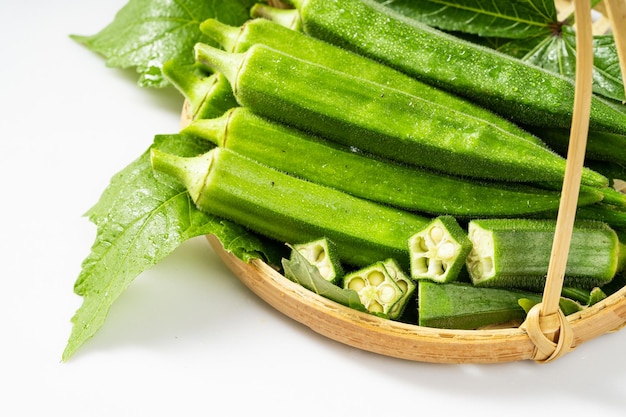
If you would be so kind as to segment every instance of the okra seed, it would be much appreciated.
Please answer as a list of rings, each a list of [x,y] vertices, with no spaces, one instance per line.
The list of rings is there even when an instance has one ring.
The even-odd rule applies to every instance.
[[[402,280],[399,280],[395,282],[400,288],[403,292],[403,293],[407,291],[408,287],[408,285],[406,281]]]
[[[367,279],[370,285],[377,286],[382,283],[384,282],[385,278],[384,274],[382,272],[378,271],[373,271],[368,274]]]
[[[434,244],[438,244],[442,240],[444,236],[444,232],[442,228],[438,227],[432,227],[430,231],[429,230],[429,235],[432,240]]]
[[[380,313],[384,312],[384,310],[381,304],[380,304],[375,301],[374,301],[368,306],[368,310],[371,312],[376,312]]]
[[[443,242],[439,247],[437,253],[440,259],[447,260],[453,258],[456,254],[456,249],[453,243],[451,242]]]
[[[390,285],[383,285],[379,288],[378,295],[380,300],[384,303],[388,303],[392,301],[396,296],[396,289]]]
[[[362,289],[366,287],[366,283],[365,283],[364,279],[360,278],[361,277],[357,277],[353,279],[348,283],[348,288],[358,292],[362,290]]]

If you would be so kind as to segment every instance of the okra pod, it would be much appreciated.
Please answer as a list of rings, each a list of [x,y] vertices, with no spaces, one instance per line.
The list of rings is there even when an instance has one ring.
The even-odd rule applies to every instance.
[[[238,103],[262,116],[317,134],[344,145],[399,161],[455,175],[510,181],[563,181],[566,160],[542,146],[448,107],[443,103],[426,102],[393,86],[379,84],[288,55],[261,45],[254,45],[244,53],[233,54],[204,44],[196,44],[196,55],[199,62],[225,75],[229,80]],[[582,176],[582,183],[592,186],[604,186],[609,182],[605,177],[586,168]]]
[[[522,304],[530,304],[534,305],[542,301],[542,295],[538,293],[514,289],[477,287],[468,284],[456,283],[441,284],[426,280],[420,280],[418,284],[418,324],[427,327],[472,330],[487,327],[518,327],[526,317],[526,311]],[[581,310],[582,306],[578,303],[565,297],[561,297],[559,305],[564,314],[568,315]]]
[[[407,212],[355,197],[331,188],[293,177],[224,148],[219,147],[197,157],[183,158],[153,149],[151,155],[154,169],[177,177],[187,188],[192,199],[200,210],[228,219],[267,237],[291,244],[313,240],[323,236],[336,243],[339,260],[352,265],[365,266],[383,259],[393,258],[408,269],[408,249],[406,243],[411,234],[428,223],[429,219]]]
[[[514,327],[522,323],[526,316],[526,312],[519,304],[519,299],[530,299],[536,302],[541,302],[541,295],[535,293],[509,289],[497,288],[481,288],[466,284],[453,283],[443,284],[437,283],[427,280],[420,280],[417,285],[418,299],[418,325],[427,327],[457,329],[472,330],[486,326],[507,325]]]
[[[261,44],[303,60],[317,63],[336,71],[357,76],[384,85],[392,85],[420,98],[435,103],[445,103],[449,107],[477,118],[532,141],[545,145],[542,141],[508,120],[469,101],[417,80],[388,66],[382,65],[370,59],[341,48],[329,48],[328,43],[288,28],[268,19],[250,19],[240,27],[227,25],[215,19],[207,19],[200,26],[201,32],[227,51],[235,53],[243,53],[256,44]],[[293,11],[282,9],[274,9],[272,15],[276,13],[282,16]],[[273,9],[265,5],[258,4],[254,11]]]
[[[539,291],[543,291],[557,222],[551,220],[512,219],[482,219],[469,221],[468,234],[472,244],[472,249],[467,259],[467,267],[474,286],[486,286],[511,287]],[[574,227],[571,240],[563,285],[585,289],[590,289],[610,282],[619,270],[622,260],[626,255],[615,231],[602,222],[579,220]]]
[[[246,108],[238,107],[227,111],[222,117],[194,121],[182,131],[210,141],[277,169],[320,184],[336,188],[356,196],[405,209],[427,213],[432,215],[447,214],[463,217],[507,217],[557,211],[560,203],[560,192],[520,185],[480,182],[438,173],[352,151],[345,147],[256,115]],[[589,188],[580,193],[578,205],[582,206],[600,201],[604,195],[595,189]]]
[[[312,36],[379,61],[424,81],[473,100],[496,112],[520,123],[535,126],[570,128],[571,123],[575,86],[571,80],[557,74],[496,51],[469,42],[408,18],[373,0],[288,0],[299,12],[302,30]],[[626,134],[626,109],[623,105],[593,96],[589,126],[594,130]]]

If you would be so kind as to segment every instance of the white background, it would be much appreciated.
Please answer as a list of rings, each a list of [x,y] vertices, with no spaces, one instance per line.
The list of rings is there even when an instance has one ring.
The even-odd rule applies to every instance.
[[[396,416],[412,415],[549,416],[563,415],[624,416],[626,403],[626,331],[608,334],[587,343],[551,364],[541,365],[529,361],[495,365],[441,365],[410,362],[364,352],[327,339],[275,311],[245,288],[219,261],[204,238],[190,240],[158,266],[138,277],[114,306],[103,329],[66,364],[59,361],[71,329],[70,319],[82,301],[71,289],[95,236],[95,228],[82,214],[95,203],[112,175],[145,151],[155,133],[176,133],[181,99],[173,90],[156,91],[137,88],[135,71],[107,68],[101,58],[69,39],[69,33],[92,35],[110,22],[125,0],[0,1],[0,182],[0,280],[0,416],[103,416],[308,415],[363,415]]]

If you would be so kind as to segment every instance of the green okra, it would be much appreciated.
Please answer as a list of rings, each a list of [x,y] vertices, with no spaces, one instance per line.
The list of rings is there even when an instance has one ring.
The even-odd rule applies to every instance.
[[[626,137],[622,134],[589,131],[586,146],[586,158],[599,161],[616,163],[626,165]],[[530,131],[541,139],[549,146],[560,154],[566,156],[570,138],[570,133],[568,129],[549,128],[531,128]]]
[[[326,238],[322,238],[307,242],[294,244],[292,254],[294,250],[302,255],[309,263],[317,268],[323,278],[332,283],[337,283],[343,276],[343,268],[339,259],[336,246],[333,242]]]
[[[463,268],[466,259],[472,247],[472,243],[465,232],[452,216],[438,216],[423,229],[414,234],[408,241],[411,260],[411,277],[416,280],[426,279],[442,283],[455,281]]]
[[[521,124],[537,126],[569,128],[571,124],[575,85],[572,80],[491,49],[471,43],[401,15],[374,0],[289,0],[300,15],[302,31],[312,36],[379,61],[417,78],[470,99]],[[590,125],[592,130],[626,134],[626,109],[623,105],[594,96],[591,104]]]
[[[411,300],[416,289],[416,285],[404,272],[395,259],[388,259],[383,262],[385,269],[389,275],[395,282],[402,291],[402,296],[390,309],[388,313],[389,318],[393,320],[397,320],[401,318],[407,306]]]
[[[398,301],[402,300],[403,292],[394,279],[389,274],[383,262],[379,261],[353,272],[346,274],[344,278],[344,289],[349,289],[357,292],[362,303],[370,313],[385,317],[389,317],[389,313]]]
[[[256,115],[246,108],[239,107],[229,110],[220,118],[198,120],[191,123],[183,132],[205,139],[277,169],[320,184],[339,189],[353,195],[405,209],[427,213],[432,215],[447,214],[465,217],[506,217],[557,211],[560,203],[560,192],[520,185],[480,182],[430,171],[357,152],[301,131]],[[580,193],[578,205],[583,206],[600,201],[604,195],[595,189],[589,188]]]
[[[612,227],[626,227],[626,209],[616,207],[608,204],[599,203],[583,207],[579,207],[576,214],[579,219],[594,220],[606,223]]]
[[[565,159],[535,142],[507,132],[464,113],[455,111],[442,103],[426,102],[393,86],[380,84],[303,60],[259,44],[253,46],[244,53],[228,53],[204,44],[196,44],[196,57],[199,62],[225,75],[229,80],[238,103],[262,116],[317,134],[341,144],[398,161],[452,174],[505,181],[562,181],[565,169]],[[586,168],[582,175],[582,183],[592,186],[604,186],[609,182],[605,177]]]
[[[472,249],[467,259],[467,267],[474,286],[509,287],[539,291],[543,290],[550,260],[556,225],[556,221],[550,220],[518,219],[481,219],[468,222],[468,234],[472,244]],[[588,289],[605,284],[611,281],[618,271],[623,259],[626,255],[615,231],[603,222],[581,220],[576,222],[572,234],[563,286]]]
[[[182,95],[187,100],[189,108],[188,114],[191,120],[218,117],[222,115],[225,111],[238,105],[229,82],[222,74],[216,73],[208,75],[199,73],[192,68],[182,66],[172,61],[168,61],[163,66],[163,74]]]
[[[260,234],[290,244],[309,241],[324,236],[336,244],[339,259],[346,264],[364,266],[383,259],[394,258],[402,265],[408,267],[408,250],[405,244],[409,236],[428,222],[427,218],[352,196],[337,190],[291,176],[224,148],[217,147],[205,154],[191,158],[184,158],[152,149],[151,156],[154,169],[177,177],[187,188],[191,198],[200,210],[231,220]]]
[[[585,290],[577,288],[568,287],[564,287],[562,290],[562,296],[577,302],[585,306],[589,307],[606,298],[607,296],[601,288],[595,287],[590,290]]]
[[[541,303],[541,295],[536,293],[502,288],[480,288],[468,284],[454,283],[442,284],[427,280],[420,280],[417,285],[418,309],[418,325],[428,327],[454,329],[472,330],[487,326],[508,324],[512,327],[519,325],[526,318],[526,313],[519,303],[520,299],[528,299]]]
[[[239,27],[229,25],[212,18],[204,21],[200,27],[202,33],[229,52],[238,53],[246,52],[252,45],[261,44],[303,60],[317,63],[333,70],[352,75],[385,85],[389,84],[410,94],[435,103],[445,102],[447,106],[522,137],[545,146],[543,141],[506,119],[471,102],[441,90],[389,67],[341,48],[328,48],[328,43],[288,28],[267,19],[251,19]],[[275,18],[274,13],[284,16],[285,12],[293,14],[293,10],[274,9],[266,5],[260,4],[254,10],[265,10]]]

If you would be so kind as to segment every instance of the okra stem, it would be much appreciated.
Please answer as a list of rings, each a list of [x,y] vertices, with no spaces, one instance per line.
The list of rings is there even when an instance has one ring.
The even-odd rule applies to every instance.
[[[236,92],[236,80],[238,71],[245,59],[245,54],[239,53],[230,53],[210,46],[202,43],[197,43],[195,46],[195,55],[198,62],[224,75],[229,81],[234,92]]]
[[[260,3],[256,3],[251,9],[250,13],[252,17],[269,19],[280,24],[280,25],[293,30],[301,30],[301,22],[297,10],[293,9],[281,9]]]
[[[214,18],[211,18],[204,21],[200,24],[200,29],[202,33],[217,43],[227,51],[234,52],[241,32],[240,28],[226,24]]]
[[[190,108],[189,112],[191,120],[217,117],[222,115],[229,108],[235,107],[237,103],[233,95],[231,86],[226,78],[221,73],[214,73],[210,75],[203,75],[195,73],[192,68],[183,67],[171,61],[164,64],[163,69],[164,76],[169,80],[188,101]]]

